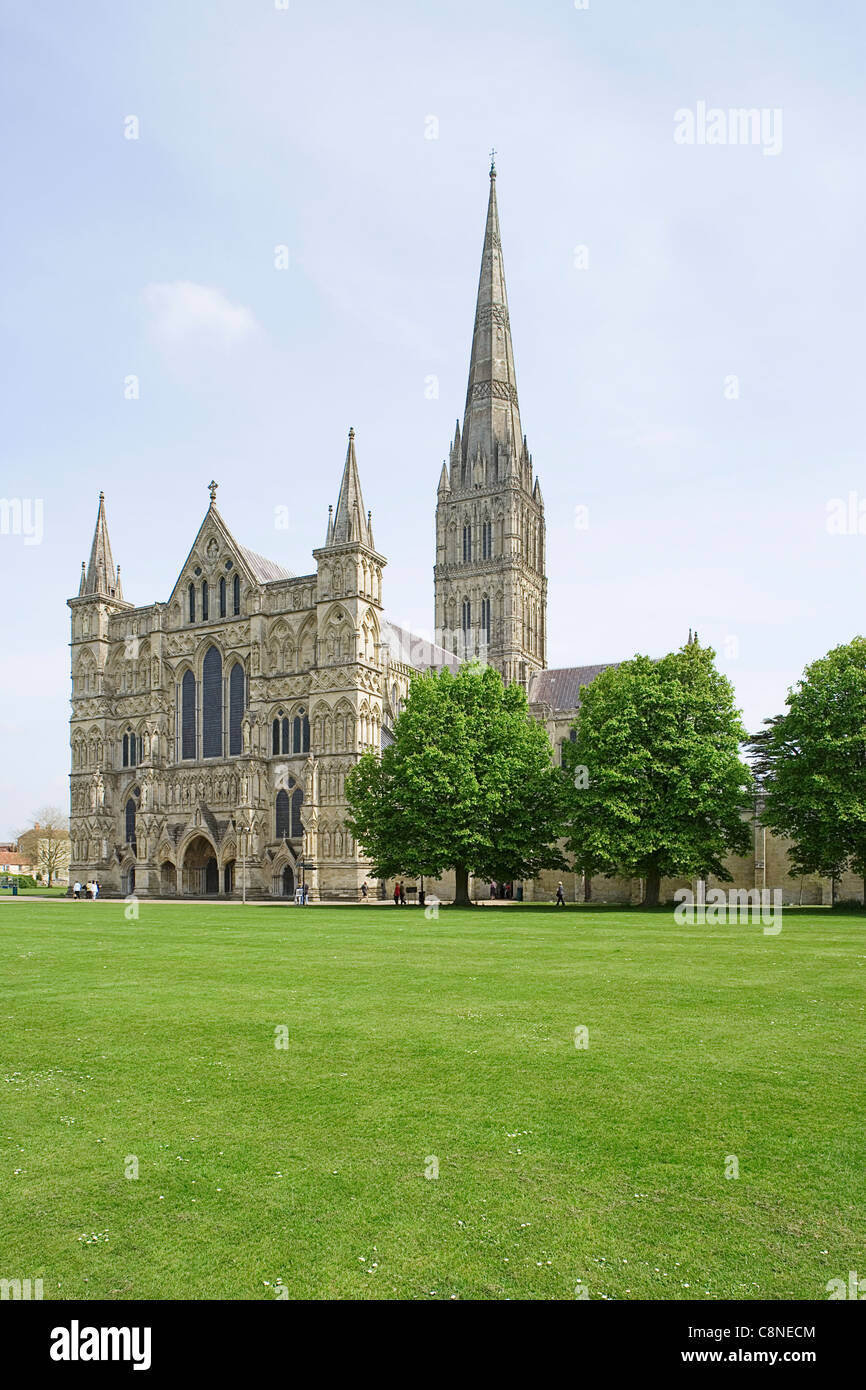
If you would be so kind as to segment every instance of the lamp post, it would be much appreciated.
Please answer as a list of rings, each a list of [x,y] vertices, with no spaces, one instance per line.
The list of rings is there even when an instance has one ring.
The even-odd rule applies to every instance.
[[[242,904],[246,906],[246,836],[247,832],[246,827],[246,819],[244,818],[241,829],[242,859]]]
[[[233,817],[231,823],[234,830],[238,831],[241,843],[242,873],[242,904],[246,906],[246,838],[248,829],[246,817],[244,813],[238,813],[238,817]]]

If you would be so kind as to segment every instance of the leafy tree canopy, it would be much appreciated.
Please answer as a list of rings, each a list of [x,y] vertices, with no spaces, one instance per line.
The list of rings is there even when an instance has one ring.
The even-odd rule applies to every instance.
[[[866,639],[858,636],[849,644],[839,646],[807,667],[802,678],[787,696],[785,713],[766,721],[764,728],[749,741],[757,776],[765,796],[762,818],[771,829],[792,839],[791,874],[816,874],[837,878],[846,868],[866,877]]]
[[[741,814],[750,802],[751,774],[738,752],[745,735],[730,682],[715,669],[713,649],[700,647],[696,640],[658,661],[642,655],[604,671],[582,692],[575,741],[564,746],[563,763],[571,778],[569,846],[585,872],[614,869],[645,880],[645,904],[657,904],[661,877],[712,874],[729,879],[723,860],[729,852],[746,853],[750,842],[749,829]]]
[[[468,874],[499,880],[533,878],[543,867],[565,867],[557,842],[563,828],[564,780],[554,764],[546,730],[530,716],[525,692],[514,684],[506,687],[497,671],[468,663],[455,677],[449,670],[413,677],[408,698],[394,728],[395,741],[380,755],[366,753],[347,778],[348,824],[380,878],[404,874],[439,876],[451,868],[456,874],[456,902],[468,904]]]

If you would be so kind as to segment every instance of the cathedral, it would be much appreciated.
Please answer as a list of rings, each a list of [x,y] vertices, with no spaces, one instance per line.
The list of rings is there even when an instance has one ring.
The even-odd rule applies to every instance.
[[[109,539],[104,495],[100,494],[93,544],[71,607],[71,702],[70,881],[97,879],[105,896],[271,898],[357,901],[369,868],[346,826],[345,777],[364,752],[386,747],[413,674],[478,658],[525,688],[533,715],[545,724],[557,759],[578,710],[580,689],[605,667],[547,668],[544,502],[520,417],[496,195],[496,169],[492,166],[464,412],[439,477],[435,529],[434,600],[436,643],[389,622],[383,600],[384,557],[374,540],[371,514],[364,504],[352,429],[335,506],[329,508],[324,543],[312,552],[316,571],[300,576],[239,544],[216,506],[217,483],[209,483],[209,506],[168,600],[139,607],[125,600]],[[752,856],[731,866],[736,881],[750,888],[786,883],[783,845],[764,832],[755,814]],[[599,879],[593,896],[610,901],[639,901],[637,881]],[[524,898],[548,897],[557,874],[518,887]],[[825,900],[828,885],[818,880],[800,886],[800,901]],[[563,875],[571,899],[588,891],[575,875]],[[450,884],[427,883],[428,890],[448,895]]]

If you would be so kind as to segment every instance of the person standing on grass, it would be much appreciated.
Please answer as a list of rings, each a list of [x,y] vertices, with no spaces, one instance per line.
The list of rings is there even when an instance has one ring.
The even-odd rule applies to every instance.
[[[362,900],[366,901],[368,894],[368,890],[366,881],[364,881],[361,886],[361,892]]]
[[[562,882],[560,881],[557,886],[556,893],[556,903],[557,907],[565,907],[565,902],[563,886]]]
[[[75,881],[73,888],[73,895],[75,900],[80,900],[82,890],[80,881]]]
[[[395,883],[393,895],[395,906],[400,907],[400,898],[401,886],[398,879]]]
[[[399,886],[400,902],[400,906],[405,906],[406,904],[405,889],[402,880]]]

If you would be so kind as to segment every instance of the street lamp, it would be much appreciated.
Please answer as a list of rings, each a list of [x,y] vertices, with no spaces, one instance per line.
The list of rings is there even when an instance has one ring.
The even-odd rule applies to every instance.
[[[246,842],[247,826],[246,817],[241,816],[239,821],[233,817],[231,823],[233,829],[239,832],[241,843],[242,869],[242,902],[245,907],[246,903]]]

